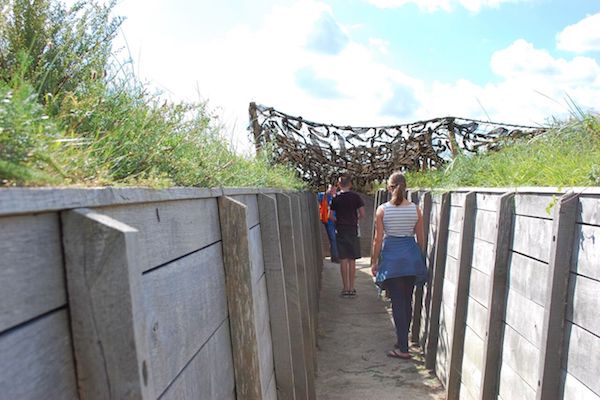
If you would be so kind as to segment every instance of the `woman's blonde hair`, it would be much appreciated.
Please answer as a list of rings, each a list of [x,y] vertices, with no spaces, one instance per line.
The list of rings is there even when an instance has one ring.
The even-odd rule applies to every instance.
[[[392,199],[390,200],[391,204],[395,205],[399,205],[403,202],[404,198],[404,194],[406,189],[406,180],[404,176],[401,172],[394,172],[388,179],[388,188],[392,190]]]

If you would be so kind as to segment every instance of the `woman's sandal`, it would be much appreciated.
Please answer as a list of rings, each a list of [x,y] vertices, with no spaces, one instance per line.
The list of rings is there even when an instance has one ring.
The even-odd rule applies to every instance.
[[[409,353],[404,353],[396,349],[389,351],[387,354],[388,357],[395,358],[403,359],[407,360],[412,358],[411,354]]]

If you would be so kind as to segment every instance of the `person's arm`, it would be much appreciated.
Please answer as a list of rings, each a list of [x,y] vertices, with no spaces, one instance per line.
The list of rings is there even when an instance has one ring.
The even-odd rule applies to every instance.
[[[384,211],[382,206],[377,208],[375,219],[375,231],[374,238],[372,246],[371,259],[371,271],[373,276],[377,275],[378,267],[378,263],[381,250],[384,232],[383,221]]]
[[[366,212],[364,206],[361,206],[357,211],[357,216],[359,220],[365,217],[366,216]]]
[[[335,211],[337,207],[336,198],[334,196],[329,207],[330,210],[329,215],[329,220],[334,222],[334,223],[336,222]]]
[[[423,218],[421,209],[417,206],[416,208],[417,212],[417,218],[418,216],[417,222],[415,226],[415,232],[417,240],[417,244],[418,244],[424,256],[426,253],[424,235],[424,231]]]

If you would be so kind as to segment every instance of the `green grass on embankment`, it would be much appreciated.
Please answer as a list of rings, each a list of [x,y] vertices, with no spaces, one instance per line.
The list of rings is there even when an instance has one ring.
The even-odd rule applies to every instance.
[[[59,1],[1,0],[0,5],[0,186],[76,185],[80,186],[121,185],[141,185],[153,187],[186,186],[214,187],[225,186],[251,186],[295,189],[304,186],[291,167],[271,165],[267,150],[257,157],[238,155],[225,138],[222,124],[206,102],[186,103],[165,101],[162,96],[136,77],[131,62],[124,62],[118,50],[113,49],[113,41],[123,20],[110,15],[116,1],[80,0],[70,7]]]
[[[408,186],[413,187],[441,189],[463,187],[508,187],[531,186],[569,187],[580,186],[600,186],[600,116],[596,115],[576,113],[569,121],[557,123],[546,133],[532,139],[523,139],[507,145],[499,151],[471,156],[461,155],[445,166],[435,171],[411,172],[406,174]]]

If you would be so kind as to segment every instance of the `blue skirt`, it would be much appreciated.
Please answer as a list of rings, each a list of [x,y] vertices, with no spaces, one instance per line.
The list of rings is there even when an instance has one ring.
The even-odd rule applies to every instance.
[[[420,286],[424,285],[428,278],[428,272],[425,262],[425,258],[416,242],[414,237],[403,237],[385,236],[379,260],[379,265],[378,272],[376,276],[376,284],[383,288],[386,279],[408,276],[415,276],[415,285]]]

